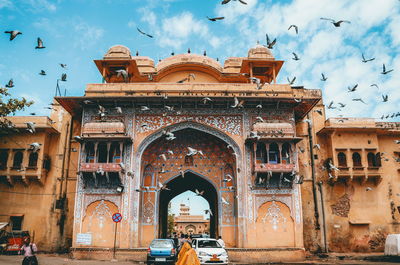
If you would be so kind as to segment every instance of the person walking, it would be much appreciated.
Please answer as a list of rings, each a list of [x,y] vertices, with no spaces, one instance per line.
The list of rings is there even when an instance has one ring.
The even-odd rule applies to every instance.
[[[24,258],[22,262],[22,265],[38,265],[38,261],[36,256],[35,255],[36,251],[37,253],[37,248],[36,244],[32,243],[31,242],[30,238],[29,236],[24,238],[24,243],[21,248],[19,252],[19,253],[23,252],[22,253],[24,256]]]
[[[221,247],[225,248],[225,244],[221,236],[219,236],[217,241],[221,246]]]

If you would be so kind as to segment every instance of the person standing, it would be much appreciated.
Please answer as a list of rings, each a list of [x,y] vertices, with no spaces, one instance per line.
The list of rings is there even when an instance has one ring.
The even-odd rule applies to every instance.
[[[225,244],[221,236],[220,235],[217,241],[221,246],[221,247],[225,248]]]
[[[29,236],[24,238],[24,243],[21,248],[19,254],[21,251],[24,256],[24,258],[22,262],[22,265],[38,265],[38,261],[35,255],[36,251],[37,253],[37,248],[36,244],[32,243],[31,244],[30,238]]]

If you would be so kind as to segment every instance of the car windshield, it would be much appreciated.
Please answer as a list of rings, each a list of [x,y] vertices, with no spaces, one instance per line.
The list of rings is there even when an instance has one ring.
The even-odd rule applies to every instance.
[[[173,248],[172,242],[168,240],[156,240],[151,243],[150,247],[155,248]]]
[[[220,244],[217,241],[213,240],[199,240],[198,243],[198,248],[222,248]]]

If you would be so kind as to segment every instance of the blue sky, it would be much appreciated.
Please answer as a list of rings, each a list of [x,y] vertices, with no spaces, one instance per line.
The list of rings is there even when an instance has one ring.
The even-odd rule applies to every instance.
[[[138,50],[141,55],[149,56],[156,61],[168,57],[171,52],[184,53],[190,47],[193,53],[201,54],[205,49],[210,57],[224,59],[231,56],[246,56],[248,49],[258,41],[265,45],[265,33],[279,40],[273,51],[275,57],[286,61],[278,81],[285,84],[288,77],[297,77],[295,85],[303,85],[307,88],[319,88],[323,90],[325,103],[345,103],[346,107],[341,110],[328,110],[328,116],[375,117],[399,111],[400,99],[400,62],[399,58],[400,40],[400,2],[396,0],[295,0],[291,1],[247,0],[248,5],[243,5],[236,0],[222,6],[219,0],[152,0],[148,1],[130,0],[0,0],[0,19],[1,31],[17,29],[24,33],[10,43],[7,35],[0,31],[0,85],[4,86],[10,78],[14,78],[15,86],[11,91],[15,96],[24,96],[37,102],[25,113],[34,112],[38,115],[48,114],[44,107],[52,100],[57,80],[66,71],[69,80],[61,84],[62,90],[67,89],[67,95],[79,96],[83,95],[86,83],[101,83],[101,77],[93,63],[93,59],[100,59],[111,46],[117,44],[127,45],[134,54]],[[350,20],[352,24],[344,24],[337,29],[327,21],[322,21],[319,17]],[[36,37],[42,38],[47,49],[35,50]],[[136,30],[137,26],[156,37],[152,39],[140,35]],[[224,16],[226,20],[215,22],[207,21],[206,16]],[[361,53],[377,59],[368,63],[361,63]],[[393,72],[385,76],[380,74],[383,62]],[[299,35],[286,29],[292,24],[299,25]],[[359,84],[357,91],[352,93],[347,92],[347,87]],[[296,52],[302,60],[292,61],[292,52]],[[320,75],[323,71],[328,78],[326,82],[320,81]],[[382,95],[389,95],[389,102],[382,103]],[[352,101],[352,98],[362,98],[367,104]],[[42,69],[48,72],[46,77],[37,74]],[[67,63],[67,70],[60,68],[59,63]],[[379,89],[369,86],[378,83]]]
[[[210,209],[209,204],[206,199],[200,196],[196,196],[196,194],[190,191],[186,191],[178,195],[171,200],[171,213],[176,215],[174,216],[178,216],[180,212],[180,204],[184,204],[190,207],[190,214],[195,215],[202,215],[206,218],[209,218],[209,214],[205,214],[205,210],[206,210]]]

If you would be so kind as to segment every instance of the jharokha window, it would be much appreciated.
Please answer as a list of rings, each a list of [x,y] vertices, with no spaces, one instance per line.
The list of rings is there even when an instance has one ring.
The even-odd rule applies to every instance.
[[[341,152],[339,152],[338,155],[338,163],[339,167],[347,167],[347,159],[345,153]]]
[[[21,169],[22,167],[23,158],[23,154],[22,151],[19,151],[14,154],[13,164],[13,168],[16,169]]]
[[[264,143],[260,142],[258,142],[256,148],[256,159],[257,163],[266,163],[268,162],[266,154],[266,147]]]
[[[280,162],[280,154],[278,144],[275,143],[271,143],[269,146],[268,157],[269,155],[269,163],[274,164],[279,164]]]
[[[290,164],[291,162],[290,157],[291,151],[291,147],[289,143],[284,143],[282,146],[281,156],[282,158],[282,163],[285,164]]]
[[[8,155],[8,151],[6,150],[1,150],[0,153],[0,170],[2,170],[6,169],[7,165]]]
[[[361,155],[357,152],[354,152],[352,156],[353,163],[353,167],[362,167]]]
[[[29,156],[29,158],[28,167],[33,168],[37,167],[38,155],[38,153],[36,152],[31,152]]]
[[[373,152],[369,152],[367,156],[368,163],[368,167],[379,167],[381,166],[381,162],[380,153],[374,154]]]

